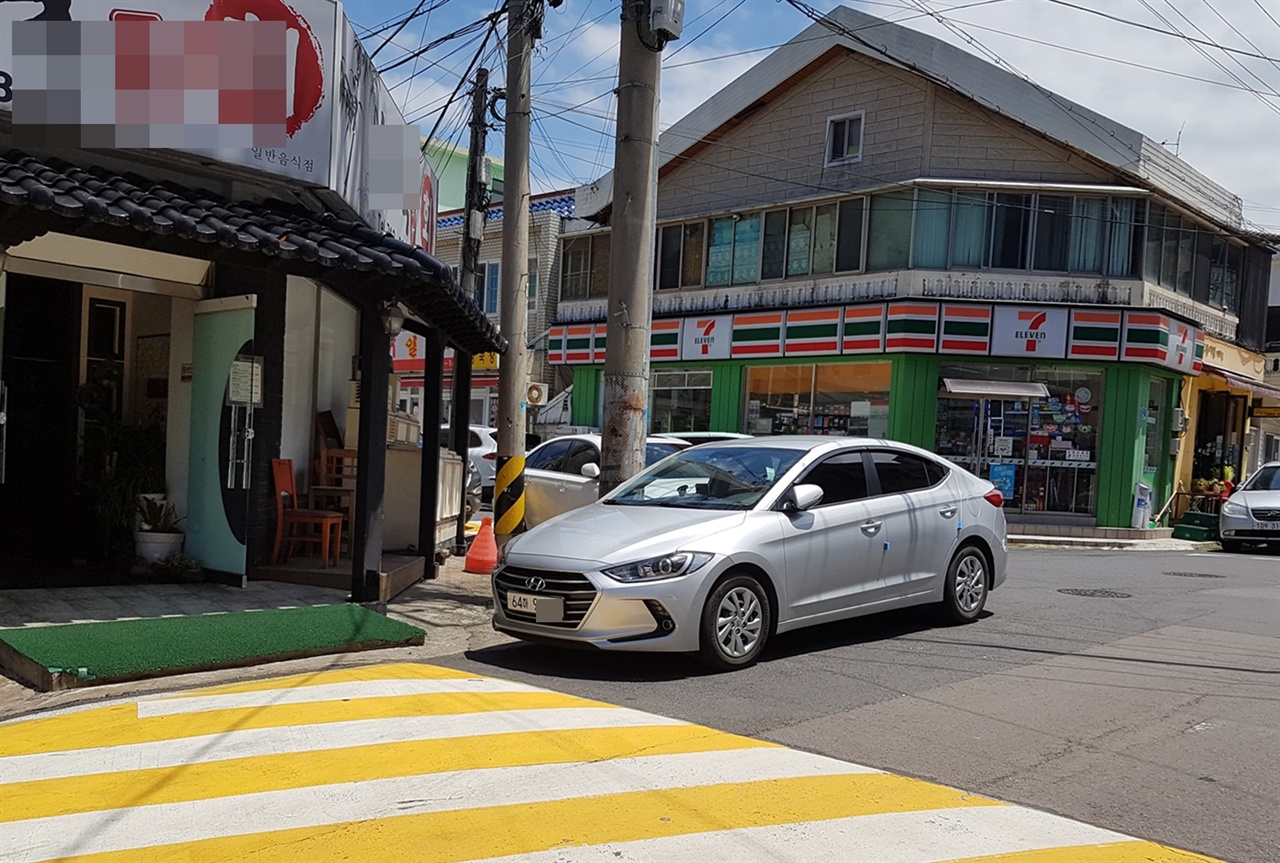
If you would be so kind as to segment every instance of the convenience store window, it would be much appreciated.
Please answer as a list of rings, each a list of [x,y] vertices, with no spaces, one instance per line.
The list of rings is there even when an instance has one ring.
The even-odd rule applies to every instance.
[[[884,438],[887,434],[891,362],[869,362],[814,365],[757,366],[746,369],[746,400],[742,431],[756,435],[813,434],[840,436],[867,436]]]
[[[1163,423],[1163,413],[1168,395],[1168,385],[1166,380],[1158,377],[1151,377],[1149,401],[1144,417],[1145,443],[1144,480],[1150,484],[1154,484],[1166,451],[1164,437],[1161,432]]]
[[[675,434],[710,430],[712,386],[712,372],[708,370],[660,371],[652,373],[650,388],[651,400],[651,434]]]

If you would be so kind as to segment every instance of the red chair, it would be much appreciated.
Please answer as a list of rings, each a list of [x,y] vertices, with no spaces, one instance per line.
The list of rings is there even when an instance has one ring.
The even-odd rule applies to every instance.
[[[326,569],[330,563],[331,548],[333,564],[337,564],[341,540],[342,513],[324,510],[300,509],[296,507],[297,497],[291,459],[272,459],[272,465],[277,506],[277,528],[272,557],[273,562],[278,561],[282,542],[286,545],[285,563],[289,562],[295,543],[318,544]],[[319,533],[312,531],[318,527]]]

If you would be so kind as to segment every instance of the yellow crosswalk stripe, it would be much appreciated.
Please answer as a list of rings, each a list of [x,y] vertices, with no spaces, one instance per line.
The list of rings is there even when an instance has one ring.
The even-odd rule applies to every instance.
[[[821,820],[884,812],[1004,805],[952,789],[889,774],[872,773],[809,777],[691,787],[429,813],[147,847],[144,857],[148,862],[219,863],[230,860],[319,862],[361,860],[413,860],[419,863],[445,863],[610,842],[622,842],[708,831]],[[132,850],[63,858],[84,863],[136,863],[141,853]]]
[[[365,719],[564,707],[598,707],[609,710],[610,705],[552,692],[533,691],[502,693],[447,693],[221,710],[138,719],[136,704],[117,705],[42,719],[36,719],[5,726],[0,738],[0,757],[140,743],[222,733],[232,728],[237,730],[317,724]]]
[[[945,863],[1220,863],[1216,859],[1190,852],[1172,848],[1141,840],[1088,846],[1072,846],[957,859]]]
[[[0,790],[12,803],[0,809],[0,822],[38,818],[132,806],[174,803],[276,790],[463,770],[599,760],[703,751],[741,750],[746,758],[752,749],[783,747],[691,725],[577,729],[565,732],[529,732],[429,740],[224,760],[156,769],[134,770],[0,785]]]

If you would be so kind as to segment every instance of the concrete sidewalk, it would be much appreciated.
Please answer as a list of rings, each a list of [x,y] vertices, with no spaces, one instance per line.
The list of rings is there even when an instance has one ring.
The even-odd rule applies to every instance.
[[[418,662],[511,641],[492,629],[489,577],[464,572],[462,557],[450,557],[440,571],[440,577],[414,585],[391,602],[386,610],[389,617],[423,628],[427,634],[422,646],[329,655],[242,668],[228,669],[48,693],[39,693],[8,677],[0,676],[0,720],[47,710],[129,696],[380,662]],[[0,628],[333,604],[346,602],[349,592],[277,582],[251,581],[246,589],[203,583],[0,591]]]
[[[1218,542],[1204,542],[1167,538],[1145,539],[1122,539],[1019,534],[1009,536],[1009,547],[1023,549],[1058,548],[1145,551],[1203,551],[1220,549]]]

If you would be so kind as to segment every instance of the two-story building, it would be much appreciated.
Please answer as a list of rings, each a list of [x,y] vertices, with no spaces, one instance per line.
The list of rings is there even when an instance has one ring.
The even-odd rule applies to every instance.
[[[1249,401],[1268,390],[1259,369],[1268,274],[1275,239],[1244,230],[1240,199],[1139,133],[934,38],[847,8],[832,11],[833,28],[816,23],[717,93],[661,135],[651,348],[650,409],[653,431],[730,430],[762,435],[788,433],[882,436],[930,448],[990,479],[1004,491],[1010,518],[1075,525],[1129,526],[1138,483],[1152,488],[1154,510],[1195,473],[1241,466]],[[574,424],[600,425],[609,269],[610,176],[577,191],[577,215],[596,224],[563,240],[560,302],[548,356],[574,369]]]

